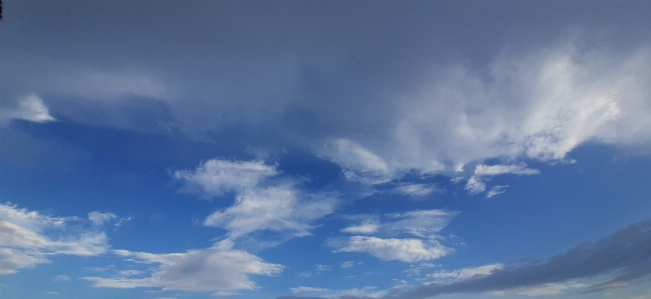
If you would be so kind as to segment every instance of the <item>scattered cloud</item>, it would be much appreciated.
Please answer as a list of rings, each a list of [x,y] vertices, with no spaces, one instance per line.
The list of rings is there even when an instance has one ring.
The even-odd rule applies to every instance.
[[[431,184],[417,184],[414,183],[410,184],[402,184],[395,188],[398,193],[410,196],[414,198],[422,198],[441,191],[435,185]]]
[[[299,286],[300,287],[290,288],[290,289],[294,294],[302,292],[325,292],[329,289],[311,287]]]
[[[481,164],[476,166],[474,173],[474,175],[479,176],[494,176],[507,174],[522,175],[529,175],[540,174],[539,170],[527,168],[525,164],[515,165],[485,165]]]
[[[277,172],[273,166],[268,166],[262,161],[232,161],[215,159],[211,159],[199,165],[193,170],[177,170],[172,173],[172,177],[185,183],[182,190],[200,195],[207,198],[218,196],[222,196],[228,192],[241,192],[252,189],[257,186],[259,182],[269,177],[275,176]]]
[[[116,250],[114,253],[134,262],[157,265],[149,277],[141,278],[129,278],[135,272],[129,272],[120,277],[103,278],[99,277],[86,277],[82,279],[93,282],[93,287],[118,288],[159,287],[168,290],[197,291],[214,292],[214,295],[234,294],[241,290],[252,290],[258,288],[248,276],[255,275],[273,276],[283,271],[283,266],[264,262],[259,257],[243,251],[232,249],[232,242],[222,241],[207,249],[192,250],[182,253],[156,254],[141,252],[132,252],[124,250]]]
[[[437,271],[431,274],[426,275],[429,278],[433,278],[435,282],[439,283],[442,282],[446,282],[464,280],[468,279],[481,277],[489,275],[494,271],[503,269],[505,265],[499,264],[491,264],[477,267],[464,268],[459,270],[447,271]]]
[[[352,261],[346,261],[342,263],[341,263],[340,267],[343,269],[349,268],[355,266],[355,265],[359,265],[363,263],[364,262],[358,261],[360,262]]]
[[[379,224],[373,223],[363,223],[361,224],[347,227],[341,230],[343,232],[353,234],[373,234],[377,232],[380,227]]]
[[[393,175],[390,170],[389,166],[385,160],[378,155],[365,148],[355,141],[339,138],[341,139],[332,139],[328,140],[318,149],[318,153],[343,167],[344,174],[347,180],[352,181],[356,181],[368,184],[380,184],[393,180]]]
[[[496,195],[497,195],[507,192],[503,190],[510,186],[506,185],[495,185],[497,186],[493,186],[489,191],[486,196],[488,198],[490,198]]]
[[[207,196],[220,196],[228,192],[234,192],[236,196],[235,203],[230,207],[224,210],[215,212],[208,216],[203,223],[206,226],[221,227],[228,230],[229,238],[235,239],[253,232],[266,230],[284,233],[292,237],[298,237],[310,235],[311,227],[310,223],[324,216],[333,212],[337,201],[334,197],[322,194],[309,194],[299,191],[295,186],[299,182],[291,179],[277,180],[269,180],[279,173],[274,166],[267,165],[260,161],[252,161],[246,162],[212,159],[200,165],[194,170],[174,171],[173,177],[185,182],[184,190]]]
[[[0,204],[0,243],[0,274],[12,274],[23,268],[33,267],[38,264],[49,263],[47,256],[52,255],[65,255],[92,256],[104,253],[108,248],[106,235],[102,232],[80,230],[76,231],[68,225],[70,219],[42,215],[35,211],[29,211],[25,209],[18,209],[15,205],[7,204]],[[60,232],[55,239],[45,232]]]
[[[491,177],[501,175],[512,174],[520,176],[521,175],[531,175],[540,174],[539,170],[527,168],[527,166],[523,164],[513,165],[485,165],[481,164],[476,166],[473,174],[467,181],[465,188],[471,195],[475,195],[486,190],[486,181],[491,179]],[[487,193],[487,198],[506,192],[504,191],[499,191],[509,186],[495,186]]]
[[[51,116],[47,107],[39,96],[32,94],[27,96],[19,98],[17,102],[17,107],[12,108],[4,107],[0,110],[0,124],[6,124],[13,119],[17,119],[40,123],[44,123],[57,120],[52,116]]]
[[[88,215],[88,219],[95,225],[100,226],[107,222],[111,221],[112,219],[116,219],[117,217],[116,215],[110,212],[105,212],[93,211],[95,212],[90,212]]]
[[[203,225],[221,227],[229,230],[229,235],[234,238],[259,230],[268,230],[280,232],[286,232],[296,237],[309,235],[312,227],[309,223],[333,212],[336,201],[332,198],[327,196],[303,194],[290,186],[275,186],[249,190],[237,195],[235,203],[224,211],[215,212],[206,218]]]
[[[335,252],[366,252],[382,260],[397,260],[409,263],[437,259],[452,252],[453,250],[442,245],[437,240],[403,239],[398,239],[394,238],[386,239],[364,236],[352,236],[342,248],[335,250]]]
[[[331,270],[330,266],[322,264],[319,264],[315,266],[315,270],[318,271],[327,271]]]
[[[436,234],[448,224],[457,213],[440,210],[416,210],[403,213],[395,213],[385,214],[382,222],[375,220],[365,220],[362,224],[345,228],[340,231],[353,234],[379,235],[384,237],[368,236],[352,236],[346,241],[330,242],[331,246],[336,247],[335,252],[365,252],[383,260],[397,260],[409,263],[437,259],[453,252],[453,249],[443,246],[439,241],[440,237]],[[412,238],[387,238],[387,237],[410,235]]]

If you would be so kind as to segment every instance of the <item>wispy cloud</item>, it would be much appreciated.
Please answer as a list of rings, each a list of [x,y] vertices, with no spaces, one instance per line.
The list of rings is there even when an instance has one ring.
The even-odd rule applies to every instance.
[[[336,248],[334,252],[366,252],[382,260],[397,260],[405,262],[413,262],[434,260],[454,252],[454,250],[444,246],[439,242],[440,237],[436,234],[448,224],[457,213],[438,210],[416,210],[403,213],[395,213],[385,214],[382,221],[375,219],[366,220],[361,224],[348,227],[341,230],[346,233],[355,234],[376,235],[378,236],[353,236],[344,241],[334,241],[329,244]],[[411,235],[409,238],[395,238],[395,236]]]
[[[216,159],[211,159],[201,164],[192,170],[177,170],[172,173],[172,177],[185,183],[183,189],[184,191],[198,194],[205,197],[223,196],[227,192],[241,192],[257,186],[259,182],[271,176],[275,176],[277,172],[273,166],[266,165],[261,161],[232,161]]]
[[[280,232],[293,237],[308,236],[312,227],[310,223],[324,216],[333,212],[337,202],[333,196],[322,194],[308,194],[296,188],[297,181],[290,178],[282,180],[270,180],[279,173],[274,166],[267,165],[260,161],[238,162],[213,159],[199,165],[195,170],[174,171],[174,177],[185,182],[184,189],[208,196],[220,196],[227,192],[234,192],[236,196],[235,204],[224,210],[215,212],[208,216],[202,224],[208,226],[221,227],[227,229],[229,238],[235,239],[253,232],[265,230]]]
[[[29,211],[10,204],[0,204],[0,274],[13,274],[22,268],[33,267],[38,264],[49,263],[47,256],[52,255],[63,255],[92,256],[102,254],[108,249],[107,238],[103,232],[99,232],[87,230],[74,230],[68,225],[71,220],[66,218],[46,216],[34,211]],[[54,238],[45,231],[59,231],[58,237]]]
[[[51,122],[56,120],[49,112],[49,110],[40,97],[32,93],[31,95],[25,96],[18,99],[16,106],[12,108],[8,107],[3,107],[0,110],[0,125],[4,124],[6,125],[11,119],[18,119],[41,123]]]
[[[257,285],[248,277],[252,275],[262,275],[269,276],[277,274],[283,270],[283,266],[264,262],[259,257],[240,250],[231,249],[232,244],[228,241],[223,241],[207,249],[191,250],[181,253],[157,254],[142,252],[134,252],[123,250],[114,251],[116,254],[134,262],[157,265],[149,277],[141,278],[130,278],[135,272],[122,272],[121,277],[104,278],[100,277],[84,277],[83,279],[93,282],[93,287],[119,288],[158,287],[165,289],[188,291],[203,291],[212,292],[216,295],[234,294],[238,291],[255,289]]]
[[[472,176],[468,180],[464,188],[472,195],[473,195],[486,191],[486,181],[491,179],[491,177],[508,174],[517,175],[531,175],[540,174],[540,171],[536,169],[531,169],[523,164],[517,164],[485,165],[481,164],[476,166]],[[501,190],[509,186],[495,186],[487,193],[487,198],[506,192]]]

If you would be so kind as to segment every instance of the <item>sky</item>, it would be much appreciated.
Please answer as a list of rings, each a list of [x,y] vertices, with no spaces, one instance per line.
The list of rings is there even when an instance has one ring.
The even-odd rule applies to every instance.
[[[602,299],[651,299],[651,22],[651,1],[18,1],[5,1],[0,34],[0,298],[78,298],[405,299],[498,299],[521,298]]]

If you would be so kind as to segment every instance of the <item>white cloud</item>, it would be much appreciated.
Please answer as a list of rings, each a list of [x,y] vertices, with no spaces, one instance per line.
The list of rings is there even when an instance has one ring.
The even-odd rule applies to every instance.
[[[525,164],[515,165],[509,165],[505,164],[499,165],[486,165],[480,164],[475,167],[474,175],[479,176],[494,176],[506,174],[527,175],[540,174],[539,170],[527,168]]]
[[[343,232],[353,234],[372,234],[378,231],[379,227],[380,227],[378,224],[374,223],[363,223],[359,225],[351,226],[347,227],[341,230]]]
[[[33,267],[38,264],[49,263],[47,255],[65,255],[92,256],[104,253],[108,248],[106,235],[102,232],[79,231],[72,233],[71,228],[66,225],[67,219],[42,215],[37,212],[20,209],[10,204],[0,204],[0,242],[0,274],[13,274],[22,268]],[[64,233],[55,239],[48,236],[45,232],[47,230],[60,231]]]
[[[465,268],[451,271],[438,271],[427,275],[427,277],[435,279],[434,282],[446,282],[464,280],[468,279],[473,278],[481,277],[490,275],[494,270],[498,270],[503,269],[504,266],[501,264],[491,264],[483,266]]]
[[[382,222],[375,220],[365,220],[362,224],[346,227],[340,231],[352,234],[364,234],[368,235],[378,233],[389,236],[394,236],[404,234],[409,234],[413,236],[426,238],[434,235],[448,224],[457,214],[456,212],[449,212],[441,210],[416,210],[403,213],[395,213],[385,214]]]
[[[348,289],[339,291],[339,295],[342,296],[360,297],[373,298],[378,298],[382,297],[387,294],[387,291],[385,290],[376,291],[378,287],[372,286],[366,286],[368,287],[358,288]]]
[[[540,174],[539,170],[527,168],[525,164],[512,165],[505,164],[501,165],[485,165],[481,164],[476,166],[473,174],[467,182],[465,188],[471,195],[475,195],[486,190],[486,180],[490,180],[490,177],[501,175],[512,174],[520,176],[521,175],[531,175]],[[496,186],[491,189],[487,195],[487,199],[498,194],[504,193],[504,191],[499,191],[508,186]]]
[[[365,252],[383,260],[397,260],[410,263],[414,262],[431,260],[440,258],[454,251],[442,245],[434,240],[406,239],[399,239],[395,238],[385,239],[375,237],[359,236],[352,236],[345,246],[334,252]]]
[[[95,212],[90,212],[88,215],[88,219],[95,225],[100,226],[107,222],[112,221],[110,220],[114,219],[118,217],[114,214],[110,212],[105,212],[93,211]]]
[[[214,212],[206,218],[203,224],[207,226],[221,227],[228,230],[229,238],[235,239],[256,231],[266,230],[284,233],[292,237],[308,236],[312,227],[310,223],[334,211],[337,200],[330,196],[321,194],[309,194],[299,191],[295,186],[298,182],[290,179],[280,180],[271,180],[278,172],[275,167],[267,165],[260,161],[241,162],[212,159],[200,165],[194,170],[174,171],[173,176],[177,179],[184,181],[186,189],[205,196],[218,196],[230,191],[236,194],[235,204],[224,210]]]
[[[231,248],[232,243],[223,241],[208,249],[192,250],[182,253],[158,254],[120,250],[113,251],[118,255],[139,263],[158,264],[151,276],[144,278],[129,278],[128,276],[108,278],[94,277],[84,277],[83,279],[93,282],[94,287],[120,288],[159,287],[165,290],[200,291],[214,292],[214,295],[222,295],[233,294],[241,290],[252,290],[258,288],[248,276],[255,275],[271,276],[280,273],[283,269],[282,265],[267,263],[256,256],[241,250],[235,250]]]
[[[32,94],[19,99],[15,108],[3,107],[0,111],[0,124],[5,124],[13,119],[18,119],[41,123],[51,122],[57,120],[52,116],[51,116],[47,107],[43,102],[41,98],[36,95]]]
[[[318,153],[341,165],[344,169],[343,171],[346,178],[351,181],[357,181],[368,184],[378,184],[387,182],[393,179],[393,174],[391,174],[389,165],[383,158],[354,141],[340,138],[327,140],[322,147],[318,149]]]
[[[411,196],[416,198],[421,197],[425,197],[439,191],[434,185],[418,184],[402,184],[396,188],[396,191],[403,194]]]
[[[300,287],[290,288],[290,289],[294,294],[304,292],[325,292],[329,289],[311,287],[299,286]]]
[[[330,266],[322,264],[318,264],[317,266],[316,264],[315,270],[318,271],[327,271],[331,270]]]
[[[350,261],[346,261],[340,264],[341,268],[344,269],[352,267],[356,265],[362,264],[363,262],[359,261],[361,262]]]
[[[336,203],[334,199],[324,196],[302,194],[290,186],[277,186],[260,189],[253,189],[237,195],[236,201],[232,206],[223,211],[213,213],[204,221],[204,225],[220,227],[227,229],[231,237],[238,237],[259,230],[268,230],[282,232],[287,232],[294,236],[305,236],[310,234],[308,230],[312,228],[309,223],[333,212]]]
[[[486,184],[479,178],[475,176],[472,176],[467,182],[465,186],[465,189],[472,195],[474,195],[482,192],[486,190]]]
[[[385,214],[382,222],[377,221],[371,222],[367,220],[362,224],[346,228],[340,231],[348,233],[389,236],[411,235],[413,238],[381,238],[373,236],[352,236],[346,241],[331,241],[330,246],[337,248],[334,252],[365,252],[383,260],[399,260],[405,262],[427,261],[439,258],[453,252],[453,249],[445,247],[439,243],[437,233],[448,224],[457,213],[438,210],[415,210],[410,212]]]
[[[456,212],[449,212],[441,210],[416,210],[403,213],[398,213],[386,214],[389,220],[382,224],[382,230],[391,235],[408,234],[419,237],[431,237],[447,225],[457,214]]]
[[[266,165],[261,161],[231,161],[215,159],[211,159],[200,165],[193,170],[187,170],[173,171],[172,176],[176,179],[185,182],[184,190],[188,192],[196,193],[205,197],[221,196],[228,192],[241,192],[257,186],[259,182],[269,177],[277,175],[277,171],[274,167]]]
[[[515,295],[531,297],[557,295],[562,293],[567,290],[577,288],[582,288],[587,285],[576,283],[549,283],[542,285],[538,286],[530,287],[517,288],[504,291],[495,291],[490,293],[497,295]]]
[[[493,186],[489,191],[486,196],[488,198],[490,198],[496,195],[501,194],[506,192],[502,189],[504,189],[508,187],[508,185],[495,185],[497,186]]]

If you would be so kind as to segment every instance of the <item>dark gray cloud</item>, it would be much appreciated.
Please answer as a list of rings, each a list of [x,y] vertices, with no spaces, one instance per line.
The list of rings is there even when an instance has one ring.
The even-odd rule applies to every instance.
[[[444,294],[463,293],[475,293],[541,286],[552,283],[561,283],[579,279],[591,278],[602,275],[606,275],[610,278],[588,287],[586,291],[591,292],[601,291],[626,286],[646,276],[651,274],[651,221],[636,223],[595,242],[585,242],[562,254],[554,256],[546,260],[532,260],[510,263],[500,270],[494,270],[489,276],[447,284],[432,284],[407,292],[386,296],[387,298],[414,299],[433,297]]]
[[[33,93],[41,98],[54,117],[95,126],[108,126],[144,132],[176,132],[208,140],[235,127],[253,128],[274,142],[295,145],[312,150],[330,138],[345,138],[387,161],[389,175],[409,168],[429,172],[454,171],[458,166],[493,158],[521,156],[544,159],[560,159],[580,143],[593,139],[615,144],[651,142],[648,119],[651,54],[647,34],[651,25],[645,21],[650,4],[644,1],[585,3],[514,2],[342,1],[289,1],[105,2],[101,1],[39,2],[18,1],[6,3],[0,47],[2,58],[0,109],[16,108],[18,99]]]

